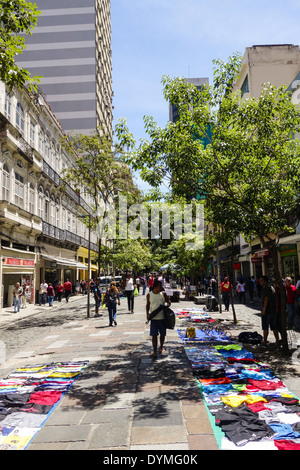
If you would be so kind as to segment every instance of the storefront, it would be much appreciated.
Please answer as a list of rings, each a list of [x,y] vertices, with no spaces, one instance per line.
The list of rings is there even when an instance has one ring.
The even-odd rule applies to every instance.
[[[87,270],[87,268],[84,264],[77,261],[58,257],[51,256],[43,254],[40,260],[40,283],[45,279],[48,284],[50,282],[54,284],[58,281],[64,282],[68,278],[74,287],[76,282],[79,278],[79,270]]]
[[[298,259],[297,244],[287,244],[285,245],[280,245],[279,250],[281,260],[282,272],[284,277],[290,277],[296,280],[299,275],[299,264]]]
[[[79,269],[78,277],[79,281],[83,280],[87,281],[89,277],[88,270],[88,259],[89,253],[88,249],[82,247],[81,246],[77,252],[78,260],[78,261],[86,267],[83,267],[85,268]],[[97,259],[98,255],[95,251],[90,251],[90,278],[95,279],[98,275],[98,270]]]
[[[35,253],[15,250],[8,248],[7,249],[3,247],[1,250],[1,263],[0,270],[1,286],[0,303],[1,307],[10,307],[13,303],[13,290],[17,282],[22,286],[26,286],[25,291],[27,303],[34,303],[35,282],[36,276],[35,270],[36,266],[35,257]]]

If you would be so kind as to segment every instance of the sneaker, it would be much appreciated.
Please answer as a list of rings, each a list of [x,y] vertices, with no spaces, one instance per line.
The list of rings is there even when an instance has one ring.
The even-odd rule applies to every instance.
[[[117,322],[118,321],[114,320],[114,325],[117,326]]]

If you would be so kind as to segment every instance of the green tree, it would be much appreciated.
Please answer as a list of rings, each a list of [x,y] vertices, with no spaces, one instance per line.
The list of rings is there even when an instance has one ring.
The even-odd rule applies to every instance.
[[[40,12],[37,8],[36,4],[22,0],[1,0],[0,17],[0,79],[11,89],[14,85],[19,86],[27,85],[30,90],[35,89],[40,77],[34,76],[32,77],[28,70],[18,67],[15,62],[15,58],[18,54],[22,54],[23,50],[26,49],[25,40],[25,35],[31,35],[33,30],[37,23]]]
[[[106,235],[105,230],[107,225],[106,221],[109,214],[118,214],[118,200],[117,196],[123,195],[127,197],[129,202],[139,198],[139,192],[133,181],[129,167],[120,160],[120,148],[112,144],[111,139],[97,131],[90,135],[76,134],[66,137],[63,143],[64,148],[68,154],[74,158],[74,165],[66,169],[62,178],[63,182],[71,184],[77,190],[90,198],[93,215],[92,220],[92,228],[97,231],[99,242],[98,269],[100,274],[101,262],[102,238],[110,238]],[[112,233],[111,238],[115,238],[118,233]]]
[[[300,217],[300,160],[299,141],[293,137],[300,131],[300,116],[284,86],[278,88],[268,83],[263,86],[259,98],[241,99],[240,93],[232,90],[242,60],[237,53],[226,63],[215,60],[214,83],[199,90],[182,79],[163,77],[164,95],[167,101],[178,106],[179,118],[176,123],[168,123],[165,128],[159,128],[151,117],[146,117],[144,122],[151,140],[142,142],[135,149],[132,139],[128,138],[124,120],[119,124],[118,133],[131,148],[131,153],[128,159],[136,170],[141,169],[141,177],[157,188],[165,178],[169,178],[171,194],[189,197],[196,195],[205,195],[206,219],[230,233],[242,233],[247,240],[258,237],[263,246],[268,246],[271,255],[277,279],[281,281],[282,275],[277,250],[280,235],[294,230],[295,226],[291,226],[291,218],[296,224]],[[280,281],[282,304],[282,335],[284,351],[288,351],[286,328],[286,312],[284,287]],[[209,141],[209,145],[203,146],[204,137]]]
[[[130,239],[128,240],[117,240],[115,247],[115,253],[113,257],[116,268],[120,270],[127,271],[133,271],[134,273],[138,273],[146,271],[150,268],[151,264],[152,255],[150,250],[146,243],[142,240],[134,240]]]

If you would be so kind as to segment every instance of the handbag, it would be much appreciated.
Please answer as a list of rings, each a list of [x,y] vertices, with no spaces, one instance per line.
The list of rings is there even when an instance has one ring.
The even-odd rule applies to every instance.
[[[170,307],[163,305],[161,305],[151,313],[147,322],[145,323],[148,324],[162,309],[164,313],[164,320],[166,329],[174,329],[175,327],[176,320],[176,316],[174,312]]]

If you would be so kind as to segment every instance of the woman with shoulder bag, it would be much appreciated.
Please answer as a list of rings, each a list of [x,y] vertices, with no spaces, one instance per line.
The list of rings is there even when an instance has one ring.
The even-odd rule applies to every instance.
[[[120,304],[119,292],[116,286],[116,282],[112,281],[109,289],[106,293],[105,298],[104,296],[105,302],[105,303],[108,309],[109,319],[109,326],[113,326],[113,323],[116,327],[117,325],[116,317],[117,315],[117,302],[119,306]]]

